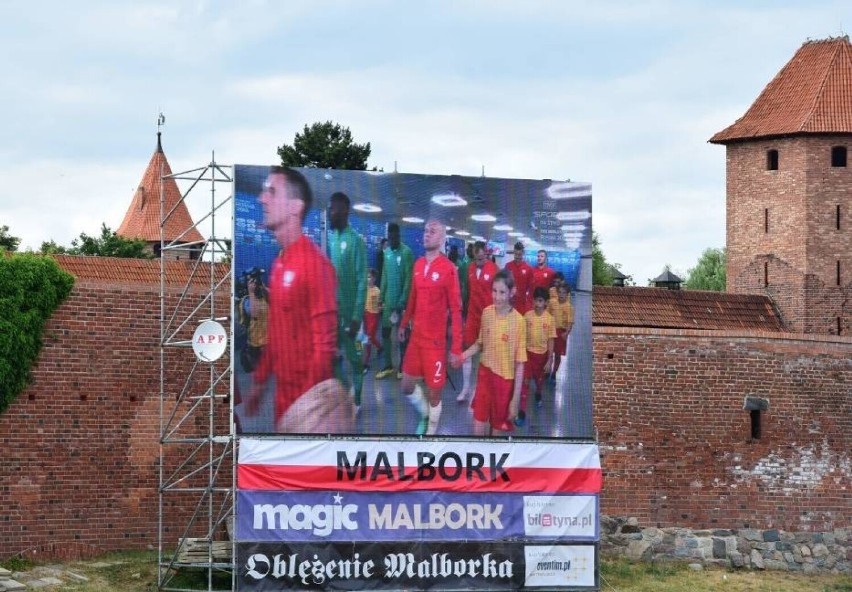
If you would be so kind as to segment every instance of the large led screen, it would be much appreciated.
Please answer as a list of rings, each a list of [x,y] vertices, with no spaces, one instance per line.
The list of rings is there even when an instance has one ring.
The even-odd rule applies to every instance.
[[[235,166],[234,278],[234,384],[236,430],[242,434],[279,434],[555,438],[592,438],[591,361],[591,184],[578,182],[271,167]]]

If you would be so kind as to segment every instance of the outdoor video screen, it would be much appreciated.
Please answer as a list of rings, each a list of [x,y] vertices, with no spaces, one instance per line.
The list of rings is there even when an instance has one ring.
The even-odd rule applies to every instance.
[[[234,413],[238,434],[305,434],[321,435],[560,438],[592,438],[591,337],[591,184],[575,182],[236,165],[235,172],[234,285]]]

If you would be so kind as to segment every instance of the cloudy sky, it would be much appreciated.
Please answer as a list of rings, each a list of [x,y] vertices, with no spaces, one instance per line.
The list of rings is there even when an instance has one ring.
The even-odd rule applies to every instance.
[[[608,259],[643,285],[667,264],[684,273],[706,248],[725,245],[725,148],[707,143],[708,138],[740,117],[767,83],[805,41],[844,34],[852,24],[850,1],[592,0],[321,1],[315,0],[64,2],[0,1],[0,103],[3,119],[0,149],[0,220],[31,249],[50,239],[66,245],[82,232],[97,233],[102,222],[117,229],[155,147],[157,113],[164,112],[163,146],[175,172],[207,164],[214,150],[217,163],[272,164],[277,150],[308,122],[332,120],[349,127],[358,141],[372,143],[371,165],[400,172],[475,175],[505,177],[571,179],[594,183],[594,224]],[[189,203],[199,217],[209,199]]]

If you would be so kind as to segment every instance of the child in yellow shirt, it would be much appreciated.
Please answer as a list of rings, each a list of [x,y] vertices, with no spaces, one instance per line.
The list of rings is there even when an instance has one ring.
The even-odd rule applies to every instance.
[[[535,396],[538,406],[542,401],[541,392],[544,376],[551,371],[553,364],[554,343],[556,336],[556,326],[554,318],[547,309],[548,291],[543,287],[537,287],[534,292],[534,308],[525,314],[527,361],[524,367],[524,375],[522,385],[520,407],[515,423],[519,427],[524,425],[526,414],[526,404],[528,396],[528,384],[531,379],[536,384]]]
[[[478,436],[499,435],[509,435],[514,429],[513,420],[517,417],[520,403],[520,394],[524,373],[524,364],[527,360],[526,343],[526,326],[523,318],[510,304],[515,291],[514,280],[510,272],[504,270],[495,274],[492,286],[493,304],[483,310],[478,340],[462,354],[461,362],[482,351],[474,397],[472,403],[474,419],[474,434]]]
[[[379,286],[377,286],[378,274],[377,270],[370,268],[368,274],[368,285],[363,322],[364,326],[364,333],[367,337],[369,341],[365,344],[364,351],[364,356],[363,360],[365,373],[368,371],[371,354],[371,346],[375,346],[377,350],[377,354],[381,354],[382,348],[381,344],[377,338],[377,334],[381,310],[381,299]]]
[[[565,355],[567,351],[567,337],[573,327],[574,317],[574,312],[570,300],[569,286],[564,282],[557,287],[557,301],[550,300],[549,311],[553,315],[556,325],[556,338],[554,344],[554,362],[551,376],[551,380],[555,380],[555,377],[560,365],[561,357]]]

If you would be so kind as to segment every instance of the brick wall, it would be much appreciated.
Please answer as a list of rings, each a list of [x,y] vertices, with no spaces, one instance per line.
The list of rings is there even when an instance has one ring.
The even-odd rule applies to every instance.
[[[607,514],[638,517],[642,525],[808,530],[826,531],[848,522],[848,510],[852,505],[852,355],[852,339],[841,337],[789,336],[616,329],[594,328],[595,423],[602,446],[605,477],[602,510]],[[78,282],[71,296],[47,324],[44,347],[30,387],[0,416],[0,509],[0,556],[36,550],[43,556],[80,556],[116,549],[144,548],[157,545],[159,424],[159,291],[152,287]],[[208,367],[194,366],[191,350],[167,349],[167,413],[178,404],[177,417],[183,417],[191,397],[204,391],[209,383]],[[204,472],[165,497],[166,541],[178,541],[200,494],[187,488],[207,484]],[[746,394],[769,399],[761,440],[750,441],[749,414],[742,408]],[[206,403],[178,429],[178,435],[205,435],[210,414]],[[217,430],[226,434],[227,403],[219,399],[211,409]],[[183,448],[167,447],[167,476],[195,444]],[[189,468],[201,467],[209,458],[204,447]],[[220,482],[230,485],[230,473],[226,459]],[[202,536],[203,524],[188,535]],[[179,404],[175,402],[182,391],[188,394]]]
[[[594,328],[594,415],[605,474],[602,513],[637,517],[642,525],[664,527],[681,525],[696,528],[779,528],[796,531],[828,531],[848,524],[852,488],[852,338],[793,335]],[[743,408],[746,395],[769,400],[769,410],[762,413],[762,437],[752,440],[750,413]]]
[[[852,306],[849,298],[852,293],[852,213],[849,199],[852,194],[852,160],[844,167],[831,167],[831,148],[842,145],[852,150],[852,140],[849,135],[786,138],[736,143],[727,146],[727,266],[728,290],[737,293],[770,294],[775,300],[786,323],[795,332],[837,334],[839,317],[842,334],[849,329],[852,318]],[[767,170],[767,154],[768,150],[778,150],[778,170]],[[840,211],[840,228],[837,223],[838,206]],[[840,267],[840,282],[837,276],[838,262]]]
[[[160,410],[159,381],[159,286],[109,286],[78,282],[68,300],[58,309],[46,326],[42,353],[32,375],[32,383],[0,417],[0,444],[3,450],[0,477],[0,557],[22,552],[73,557],[111,549],[157,547]],[[166,350],[167,389],[173,399],[188,383],[188,395],[203,393],[210,381],[207,372],[192,372],[194,357],[190,348]],[[165,497],[165,511],[171,522],[182,527],[189,523],[190,503],[199,495],[179,494]],[[203,408],[178,431],[183,435],[206,435],[209,413]],[[169,448],[166,475],[171,473],[193,445]],[[227,432],[227,404],[216,402],[216,427]],[[190,402],[167,402],[167,413],[177,405],[177,417],[183,416]],[[184,488],[207,481],[200,475],[181,484]],[[188,467],[198,467],[208,458],[204,453]],[[180,535],[177,528],[166,536],[176,542]],[[183,309],[194,306],[192,297],[184,301]],[[229,470],[222,475],[229,483]],[[176,307],[174,294],[168,300]]]

